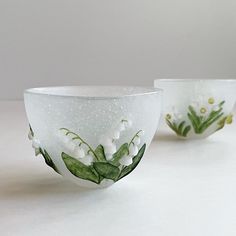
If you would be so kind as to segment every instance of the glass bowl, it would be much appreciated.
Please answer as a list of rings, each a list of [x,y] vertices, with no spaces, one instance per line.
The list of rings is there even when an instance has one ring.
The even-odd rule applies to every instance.
[[[178,137],[186,139],[192,139],[205,138],[219,130],[221,130],[226,125],[232,123],[233,117],[233,109],[236,99],[236,80],[230,79],[156,79],[154,82],[154,87],[162,88],[164,91],[163,95],[164,113],[165,123],[175,132]]]
[[[36,155],[41,154],[47,165],[66,178],[86,187],[106,187],[121,179],[133,171],[140,161],[144,153],[151,141],[158,126],[162,104],[162,92],[160,89],[140,87],[89,86],[74,86],[70,87],[57,87],[35,88],[26,90],[24,94],[25,107],[30,126],[29,138],[31,139]]]

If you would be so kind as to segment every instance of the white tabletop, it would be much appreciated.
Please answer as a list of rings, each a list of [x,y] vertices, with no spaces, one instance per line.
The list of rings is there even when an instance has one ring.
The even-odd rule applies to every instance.
[[[236,236],[236,125],[227,126],[224,130],[217,133],[205,140],[191,141],[184,141],[176,139],[171,132],[164,130],[159,132],[144,157],[142,161],[134,172],[110,188],[97,190],[83,189],[65,180],[46,166],[42,158],[34,156],[30,143],[27,139],[28,125],[22,102],[0,102],[0,151],[1,155],[0,172],[0,236],[17,235],[27,236],[46,235],[73,235],[88,236],[96,235],[129,236],[138,235],[153,236]]]

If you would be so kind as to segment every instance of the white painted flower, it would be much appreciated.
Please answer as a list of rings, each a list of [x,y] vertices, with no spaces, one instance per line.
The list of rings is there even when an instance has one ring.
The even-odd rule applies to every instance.
[[[133,142],[135,145],[139,145],[141,142],[141,140],[139,136],[136,136],[133,141]]]
[[[215,101],[217,100],[213,97],[209,95],[205,95],[201,94],[197,96],[196,100],[193,101],[191,105],[195,110],[199,116],[203,116],[207,117],[212,111],[218,111],[220,108],[219,103],[221,102]]]
[[[111,138],[107,136],[104,135],[100,137],[99,141],[101,145],[106,146],[112,145],[112,138]]]
[[[145,133],[143,130],[140,130],[139,134],[138,132],[139,137],[143,136]]]
[[[117,140],[120,138],[120,131],[119,130],[115,130],[115,132],[114,130],[111,136],[112,136],[112,139]]]
[[[118,129],[120,132],[125,130],[125,126],[124,122],[122,122],[118,125]]]
[[[79,160],[84,164],[88,166],[89,164],[90,166],[93,161],[93,156],[92,156],[89,154],[88,154],[83,158]]]
[[[40,141],[36,138],[34,137],[32,141],[32,147],[36,149],[40,148]]]
[[[80,146],[76,146],[73,152],[73,155],[77,158],[84,158],[85,157],[85,153],[84,149]]]
[[[116,146],[113,142],[112,144],[108,146],[104,146],[104,151],[106,155],[109,154],[114,154],[116,151]]]
[[[112,160],[113,156],[113,154],[106,154],[106,160],[109,160],[107,161]]]
[[[176,106],[172,106],[169,112],[167,113],[165,118],[168,120],[171,120],[172,122],[179,123],[181,120],[182,122],[183,116],[179,111]]]
[[[75,141],[71,140],[65,144],[66,147],[69,151],[73,152],[75,150],[76,146],[76,145]]]
[[[138,147],[134,144],[130,144],[129,149],[129,155],[134,156],[138,154]]]
[[[122,165],[127,166],[133,163],[133,161],[132,156],[128,155],[129,156],[125,156],[120,159],[119,163]]]
[[[130,120],[123,120],[123,122],[126,128],[130,128],[132,125],[132,121]]]
[[[71,140],[71,139],[68,135],[64,135],[63,137],[62,135],[62,141],[64,144],[68,144]]]

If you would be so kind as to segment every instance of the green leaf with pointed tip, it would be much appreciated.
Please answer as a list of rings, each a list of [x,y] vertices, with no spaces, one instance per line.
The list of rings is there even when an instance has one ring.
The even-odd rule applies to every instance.
[[[56,166],[52,160],[50,156],[47,152],[46,150],[41,150],[43,149],[39,148],[39,151],[42,155],[44,157],[45,163],[53,169],[59,174],[60,174]]]
[[[95,153],[98,159],[98,161],[106,161],[104,150],[103,146],[101,145],[100,145],[95,149]]]
[[[223,101],[219,103],[219,105],[220,107],[224,105],[225,101]]]
[[[111,160],[110,162],[111,164],[117,166],[121,165],[120,164],[119,161],[123,156],[127,155],[129,151],[128,150],[129,148],[128,143],[124,143],[113,156],[112,162]]]
[[[120,171],[121,170],[117,167],[107,162],[96,162],[92,164],[94,165],[93,166],[95,170],[96,170],[98,174],[107,179],[110,179],[115,181],[119,175]]]
[[[138,153],[134,158],[133,156],[133,163],[131,165],[127,166],[123,169],[122,170],[117,180],[117,181],[121,179],[133,171],[137,166],[141,160],[141,158],[142,158],[146,148],[146,144],[144,144],[140,149]]]
[[[181,134],[185,137],[186,137],[188,133],[191,129],[191,126],[190,125],[185,127],[183,133]]]
[[[179,133],[182,134],[183,133],[183,129],[186,122],[184,121],[183,121],[179,124],[178,129]]]
[[[78,160],[74,158],[63,152],[61,155],[64,162],[68,170],[74,175],[82,179],[91,181],[98,184],[100,183],[100,179],[99,176],[95,170],[91,166],[87,166]]]

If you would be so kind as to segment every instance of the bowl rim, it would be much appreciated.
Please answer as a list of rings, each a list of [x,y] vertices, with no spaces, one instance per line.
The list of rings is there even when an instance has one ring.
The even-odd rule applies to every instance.
[[[154,82],[158,81],[165,82],[188,82],[186,83],[192,82],[203,81],[212,82],[210,81],[219,82],[236,82],[236,79],[225,79],[209,78],[159,78],[158,80],[158,78],[154,80]]]
[[[113,99],[117,99],[129,97],[143,96],[145,95],[162,94],[163,90],[163,89],[150,86],[116,86],[108,85],[109,86],[97,85],[93,86],[87,85],[75,86],[77,85],[73,86],[57,86],[39,87],[29,88],[25,90],[24,91],[24,95],[29,94],[43,96],[59,97],[68,98],[90,99],[100,100],[100,99],[104,100]],[[121,89],[136,89],[143,90],[143,92],[131,92],[127,94],[115,95],[108,95],[104,96],[96,95],[83,95],[63,94],[53,94],[52,91],[63,89],[70,89],[70,88],[91,89],[96,89],[100,88],[107,89],[112,88]],[[51,92],[47,92],[47,90],[51,90]]]

